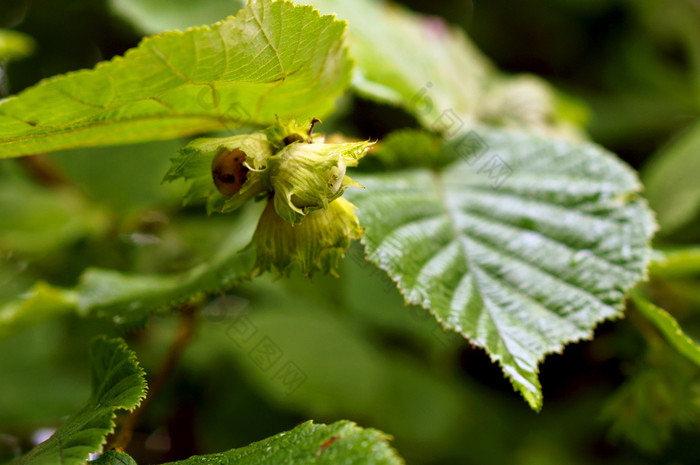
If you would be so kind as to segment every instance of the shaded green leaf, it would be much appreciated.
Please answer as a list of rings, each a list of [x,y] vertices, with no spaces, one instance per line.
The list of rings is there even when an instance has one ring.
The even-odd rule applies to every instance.
[[[175,207],[181,204],[182,185],[164,185],[160,182],[163,173],[167,168],[171,157],[184,143],[181,139],[170,140],[124,146],[82,148],[53,153],[48,157],[58,165],[60,169],[70,181],[94,203],[108,206],[112,211],[125,212],[161,205],[171,205]]]
[[[0,158],[73,147],[118,144],[169,138],[216,129],[234,129],[246,124],[273,123],[275,115],[307,118],[325,115],[349,83],[351,66],[342,39],[346,25],[330,16],[322,16],[310,6],[297,6],[290,2],[262,0],[252,2],[236,17],[230,17],[211,26],[164,33],[144,39],[138,47],[95,68],[48,79],[14,97],[0,101]]]
[[[59,321],[55,324],[39,325],[5,340],[0,341],[0,353],[17,355],[0,357],[0,371],[2,375],[0,402],[0,423],[5,431],[9,431],[34,427],[38,425],[49,426],[59,425],[67,413],[79,411],[85,404],[90,395],[91,387],[86,381],[85,347],[83,334],[65,337],[64,326]],[[70,341],[76,341],[75,345],[71,345]],[[87,335],[94,334],[94,329]]]
[[[225,361],[238,366],[257,392],[274,404],[303,416],[344,417],[357,417],[397,436],[397,446],[407,454],[410,450],[448,447],[458,435],[476,429],[464,423],[464,419],[476,406],[475,393],[464,386],[452,384],[445,375],[422,364],[422,360],[406,357],[404,353],[387,353],[366,335],[373,330],[353,318],[345,297],[350,290],[337,289],[338,284],[348,279],[346,267],[340,279],[321,279],[313,282],[300,278],[288,283],[289,291],[269,282],[271,278],[261,277],[236,289],[245,299],[228,296],[212,303],[202,314],[220,316],[201,329],[207,334],[206,339],[195,343],[188,363],[194,367],[214,357],[226,356]],[[418,321],[409,319],[398,292],[392,302],[396,308],[388,308],[385,301],[376,301],[383,291],[367,295],[378,275],[358,285],[360,295],[354,296],[371,311],[380,314],[388,313],[403,324],[411,324],[439,347],[461,341],[456,334],[444,334],[438,324],[428,315]],[[276,347],[281,356],[266,370],[260,369],[269,365],[261,361],[262,348]],[[318,303],[320,289],[329,290],[333,298],[332,302]],[[255,333],[239,334],[236,329],[244,326],[255,329]],[[247,299],[253,303],[246,308]],[[306,299],[299,294],[309,294]]]
[[[51,437],[14,462],[18,464],[52,464],[74,465],[84,464],[90,453],[100,452],[107,436],[114,430],[114,419],[116,410],[132,410],[138,406],[146,393],[145,374],[138,364],[134,354],[121,339],[108,339],[103,336],[92,341],[90,354],[92,369],[92,396],[88,404],[78,413],[70,417]]]
[[[78,294],[74,291],[56,288],[40,281],[17,300],[9,301],[0,307],[0,338],[7,338],[26,327],[74,312],[77,307]]]
[[[219,19],[235,14],[246,5],[245,0],[227,0],[212,2],[197,0],[180,0],[175,8],[169,0],[110,0],[110,6],[114,12],[133,23],[143,33],[151,34],[173,29],[184,30],[189,27],[209,24]]]
[[[18,295],[27,290],[35,283],[36,279],[33,273],[28,270],[29,263],[25,260],[21,258],[14,258],[8,253],[0,254],[0,302],[5,302],[14,298]]]
[[[418,15],[392,3],[381,0],[309,0],[301,3],[312,4],[325,14],[335,14],[348,21],[348,41],[351,53],[357,64],[353,81],[354,88],[363,96],[402,107],[420,120],[425,127],[445,132],[453,130],[462,123],[470,124],[476,120],[492,123],[528,127],[541,132],[575,135],[579,132],[573,128],[585,121],[586,110],[580,103],[555,94],[545,82],[533,76],[503,77],[460,29],[449,25],[438,18]],[[214,21],[216,12],[232,7],[232,0],[204,0],[187,3],[188,19],[171,10],[162,11],[161,0],[112,0],[112,8],[144,32],[157,32],[176,27],[195,26],[204,21]]]
[[[334,13],[349,22],[348,37],[351,53],[357,64],[352,86],[363,96],[402,107],[417,118],[425,127],[438,132],[453,134],[464,126],[479,121],[491,124],[525,127],[544,133],[556,133],[574,136],[579,132],[566,122],[575,104],[560,106],[556,95],[543,80],[531,75],[504,77],[462,31],[439,18],[420,15],[388,2],[373,0],[317,0],[312,2],[324,13]]]
[[[658,152],[647,164],[642,171],[642,176],[646,189],[646,196],[649,200],[650,205],[657,214],[658,220],[664,234],[672,232],[700,216],[700,183],[698,183],[697,174],[700,170],[700,122],[696,122],[667,147]]]
[[[494,69],[488,60],[462,33],[435,17],[424,17],[397,6],[374,0],[357,0],[353,2],[338,0],[319,0],[312,3],[326,13],[334,13],[349,23],[349,40],[353,57],[357,60],[358,71],[352,83],[361,94],[386,102],[402,106],[425,122],[431,123],[443,111],[450,109],[461,115],[474,114],[484,82],[491,76]]]
[[[364,242],[370,259],[388,272],[398,284],[408,302],[428,308],[447,328],[457,331],[491,355],[534,409],[539,409],[542,403],[537,364],[549,353],[560,352],[567,343],[592,337],[593,329],[598,322],[621,315],[626,291],[644,277],[650,253],[648,242],[653,230],[653,220],[645,202],[638,197],[640,186],[633,171],[596,145],[553,142],[524,133],[482,128],[465,135],[453,147],[462,158],[440,172],[418,169],[359,177],[366,190],[348,193],[359,209],[358,215],[365,230]]]
[[[193,464],[270,465],[337,464],[395,465],[403,463],[388,443],[389,437],[383,433],[373,429],[363,429],[348,421],[342,421],[327,425],[315,424],[310,421],[298,426],[289,432],[285,432],[242,448],[223,453],[196,457],[172,463],[169,465],[189,465]]]
[[[371,155],[367,161],[371,162],[376,157],[384,168],[398,169],[413,166],[422,166],[428,168],[438,168],[453,161],[450,156],[455,153],[447,148],[440,136],[420,130],[407,129],[393,132],[383,139]]]
[[[51,189],[36,185],[16,173],[8,172],[0,175],[0,251],[24,254],[39,255],[59,248],[84,237],[94,235],[104,230],[107,222],[107,214],[84,201],[75,191],[65,188],[57,188]]]
[[[128,454],[114,450],[110,450],[105,452],[101,457],[95,460],[90,462],[90,465],[137,465],[136,461],[131,457]]]
[[[171,275],[139,275],[101,269],[88,269],[82,275],[77,286],[71,289],[59,288],[40,282],[19,298],[0,307],[0,337],[6,337],[28,326],[69,313],[111,319],[117,324],[130,325],[142,324],[153,313],[166,312],[185,303],[195,301],[220,292],[250,277],[255,262],[255,254],[253,250],[241,251],[252,234],[254,225],[253,216],[260,210],[253,209],[237,221],[232,221],[232,233],[225,243],[221,244],[219,252],[209,260],[183,273]]]
[[[602,412],[602,418],[610,423],[610,434],[613,439],[624,439],[631,442],[644,451],[656,453],[671,441],[675,429],[688,429],[700,423],[700,377],[697,368],[675,354],[663,351],[654,352],[650,359],[619,388],[605,406]]]
[[[683,331],[676,319],[665,310],[638,296],[633,296],[633,300],[637,309],[651,322],[659,329],[671,346],[691,361],[700,366],[700,346],[687,335]]]

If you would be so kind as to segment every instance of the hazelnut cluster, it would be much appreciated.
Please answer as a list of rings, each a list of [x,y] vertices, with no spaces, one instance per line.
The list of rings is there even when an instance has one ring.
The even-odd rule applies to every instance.
[[[285,275],[297,268],[307,277],[317,271],[335,275],[340,260],[348,250],[351,240],[360,238],[362,232],[352,204],[341,197],[347,188],[353,186],[362,187],[346,175],[347,167],[355,167],[372,146],[371,142],[325,143],[323,135],[313,134],[314,125],[319,121],[315,119],[303,123],[278,121],[275,125],[261,132],[224,138],[195,140],[182,150],[166,180],[182,177],[194,180],[186,199],[191,201],[206,197],[210,211],[230,212],[239,208],[251,199],[265,199],[268,203],[260,219],[254,236],[248,247],[256,247],[257,271],[262,272],[275,268]],[[200,174],[208,162],[210,173],[208,180]]]

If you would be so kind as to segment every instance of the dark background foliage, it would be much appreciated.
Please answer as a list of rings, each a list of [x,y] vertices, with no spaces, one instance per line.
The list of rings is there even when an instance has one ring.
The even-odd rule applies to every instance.
[[[236,288],[224,314],[217,313],[215,302],[201,317],[196,336],[167,385],[137,429],[130,451],[139,462],[154,463],[237,447],[290,428],[307,418],[328,422],[346,418],[393,433],[398,451],[411,463],[585,464],[590,463],[696,463],[700,453],[697,424],[681,429],[671,426],[690,397],[668,401],[678,393],[658,389],[660,400],[641,395],[637,401],[649,408],[648,419],[627,426],[643,447],[614,437],[607,405],[625,382],[647,366],[648,341],[633,318],[604,324],[596,332],[596,341],[577,344],[547,359],[540,370],[546,403],[540,415],[529,410],[485,353],[443,333],[425,311],[404,306],[395,288],[360,259],[360,250],[354,247],[339,279],[262,281]],[[639,169],[695,121],[700,113],[700,8],[690,0],[659,2],[650,0],[464,1],[404,0],[405,5],[417,11],[440,16],[461,27],[504,72],[539,74],[588,109],[586,128],[591,137]],[[158,184],[179,141],[127,147],[77,150],[51,155],[48,161],[62,183],[71,184],[87,201],[89,210],[103,212],[99,234],[86,235],[62,248],[39,253],[0,250],[0,298],[5,299],[26,290],[36,277],[70,286],[86,265],[144,272],[178,271],[197,263],[213,251],[227,229],[227,217],[206,218],[200,208],[180,209],[178,188]],[[102,322],[69,318],[31,329],[0,343],[0,459],[8,458],[79,408],[89,391],[86,346]],[[114,17],[103,0],[0,0],[0,26],[26,32],[37,41],[35,54],[8,67],[9,92],[13,93],[55,74],[91,66],[136,45],[141,37],[124,20]],[[342,102],[341,117],[327,122],[326,130],[336,127],[353,136],[377,138],[402,127],[418,126],[413,118],[399,110],[353,97]],[[249,357],[252,349],[231,330],[241,314],[249,315],[258,329],[280,347],[285,358],[302,367],[306,381],[292,394]],[[151,376],[158,368],[177,324],[177,316],[157,318],[145,328],[124,334]],[[0,162],[0,173],[29,172],[25,162]],[[700,239],[694,224],[663,241]],[[659,447],[644,447],[645,434],[662,435],[668,430],[669,440]],[[631,403],[628,410],[617,408],[611,416],[624,423],[623,415],[645,407]],[[668,302],[692,316],[698,307]]]

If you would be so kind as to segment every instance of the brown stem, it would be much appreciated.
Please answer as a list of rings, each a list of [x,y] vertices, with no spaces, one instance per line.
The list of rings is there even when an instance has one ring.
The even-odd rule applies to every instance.
[[[43,155],[35,155],[22,157],[18,159],[19,163],[28,174],[39,183],[50,188],[63,187],[71,183],[56,163],[51,159]]]
[[[120,431],[114,437],[110,444],[111,449],[125,450],[131,440],[135,426],[137,426],[143,415],[156,396],[162,389],[167,382],[175,368],[182,354],[191,340],[194,334],[196,326],[196,309],[192,306],[186,305],[180,309],[181,317],[175,337],[163,363],[158,371],[150,383],[149,390],[146,397],[138,408],[137,408],[124,418]]]

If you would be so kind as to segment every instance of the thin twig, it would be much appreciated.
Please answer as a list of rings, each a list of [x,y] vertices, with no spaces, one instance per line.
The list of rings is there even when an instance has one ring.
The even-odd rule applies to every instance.
[[[141,419],[144,413],[157,395],[162,389],[169,379],[177,364],[182,354],[191,340],[194,334],[196,326],[196,311],[195,307],[187,305],[180,309],[181,317],[176,335],[163,363],[151,382],[149,388],[147,395],[139,407],[125,417],[120,430],[109,444],[111,449],[125,450],[129,444],[133,435],[133,431]]]
[[[51,159],[43,155],[35,155],[33,156],[27,156],[19,158],[18,162],[29,175],[40,184],[50,188],[56,188],[70,185],[70,182],[58,165]]]

